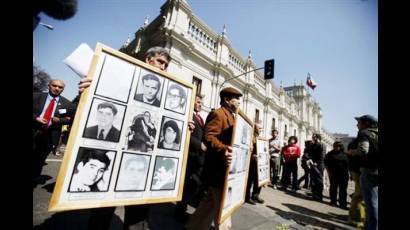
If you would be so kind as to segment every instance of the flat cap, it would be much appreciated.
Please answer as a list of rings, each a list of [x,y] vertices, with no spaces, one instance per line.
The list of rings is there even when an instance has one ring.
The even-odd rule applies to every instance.
[[[223,89],[220,92],[220,96],[227,95],[234,95],[243,96],[243,94],[238,90],[232,87],[227,87]]]
[[[356,120],[359,121],[371,124],[372,125],[376,125],[378,124],[378,120],[374,117],[370,115],[367,114],[359,117],[355,117]]]

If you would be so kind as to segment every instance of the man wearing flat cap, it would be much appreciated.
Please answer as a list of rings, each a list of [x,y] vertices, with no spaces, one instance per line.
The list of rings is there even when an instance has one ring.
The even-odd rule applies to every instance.
[[[360,117],[356,117],[358,130],[357,141],[358,145],[356,149],[349,150],[348,154],[355,156],[360,156],[360,181],[364,202],[365,200],[366,216],[365,229],[378,229],[378,162],[379,158],[378,151],[378,123],[377,119],[370,115],[364,115]]]
[[[218,226],[216,219],[220,206],[226,170],[232,159],[232,152],[231,141],[235,119],[234,117],[239,106],[242,93],[236,89],[231,87],[226,87],[220,93],[220,103],[221,107],[208,115],[203,138],[204,144],[208,147],[205,155],[204,176],[203,174],[204,182],[209,186],[208,191],[196,210],[192,215],[186,226],[187,229],[204,230],[208,230],[211,226],[213,220],[217,229],[231,229],[231,221],[230,217]]]

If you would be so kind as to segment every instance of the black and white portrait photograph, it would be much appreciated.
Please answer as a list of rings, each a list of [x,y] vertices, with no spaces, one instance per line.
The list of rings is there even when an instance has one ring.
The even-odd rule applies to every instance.
[[[120,133],[124,115],[125,110],[125,106],[108,101],[101,100],[101,99],[94,98],[85,129],[84,130],[83,137],[86,138],[97,139],[97,140],[113,142],[118,142],[120,137]]]
[[[163,116],[161,124],[160,136],[158,144],[158,148],[172,150],[179,151],[181,146],[182,133],[183,129],[183,121],[178,120]]]
[[[158,121],[157,114],[146,110],[138,111],[137,114],[133,117],[131,122],[128,128],[127,134],[127,138],[126,149],[135,151],[144,152],[149,152],[153,151],[154,147],[154,143],[155,137],[158,131]]]
[[[262,139],[257,139],[256,142],[257,160],[258,178],[258,182],[259,186],[261,186],[269,182],[270,165],[269,152],[268,150],[269,144],[268,140]]]
[[[145,190],[146,183],[147,179],[151,156],[145,155],[136,154],[128,153],[123,153],[119,172],[115,189],[115,191],[141,191]]]
[[[151,190],[173,190],[175,187],[176,176],[178,165],[178,158],[173,158],[157,156],[156,159],[154,171],[152,181]]]
[[[171,81],[170,80],[168,87],[166,95],[165,105],[165,109],[173,111],[178,113],[185,114],[186,107],[187,103],[187,88],[175,82]]]
[[[238,173],[245,171],[246,160],[247,152],[246,150],[241,148],[235,147],[234,149],[233,147],[232,159],[231,163],[229,166],[229,174],[233,174]]]
[[[249,138],[250,134],[250,130],[248,126],[244,126],[242,127],[241,138],[241,142],[242,144],[246,144],[248,143],[247,141]]]
[[[236,148],[233,150],[235,150],[237,154],[236,169],[236,173],[244,172],[246,169],[246,165],[247,161],[248,151],[247,149],[240,148]]]
[[[108,188],[115,156],[116,152],[98,149],[80,147],[78,152],[77,157],[72,174],[68,192],[103,192],[108,191]]]
[[[152,73],[142,69],[141,72],[139,79],[137,89],[134,98],[134,100],[148,104],[153,106],[160,107],[161,102],[162,90],[164,86],[164,78]]]
[[[240,145],[249,147],[251,141],[252,135],[252,130],[253,132],[252,126],[247,123],[241,116],[237,116],[236,120],[235,133],[234,140],[234,144]]]
[[[127,103],[131,89],[132,84],[135,70],[140,70],[140,68],[128,62],[112,56],[107,54],[105,57],[98,82],[96,88],[95,94],[101,96]]]

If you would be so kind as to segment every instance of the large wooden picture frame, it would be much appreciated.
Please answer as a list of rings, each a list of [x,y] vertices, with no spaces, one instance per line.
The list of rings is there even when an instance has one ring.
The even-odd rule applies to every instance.
[[[98,42],[87,76],[93,78],[91,86],[83,92],[79,103],[60,170],[58,174],[54,191],[49,204],[49,211],[59,211],[90,208],[181,201],[182,195],[190,137],[188,129],[188,122],[192,116],[194,105],[196,86],[164,71],[158,69],[102,44]],[[178,88],[172,92],[172,98],[170,90]]]
[[[270,163],[269,148],[269,144],[268,139],[259,137],[261,138],[257,138],[256,143],[257,163],[257,170],[258,186],[260,187],[266,184],[270,181]]]
[[[235,120],[235,125],[233,129],[232,141],[231,145],[233,149],[233,159],[229,167],[227,168],[224,186],[222,192],[222,197],[219,212],[217,218],[218,224],[222,223],[237,210],[241,207],[245,200],[246,190],[250,160],[250,148],[252,144],[253,130],[253,123],[239,108]]]

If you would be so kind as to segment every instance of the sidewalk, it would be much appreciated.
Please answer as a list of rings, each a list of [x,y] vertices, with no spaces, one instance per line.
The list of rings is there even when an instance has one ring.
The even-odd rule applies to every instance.
[[[264,229],[275,230],[279,226],[287,225],[289,229],[356,229],[346,224],[348,211],[328,205],[329,200],[326,192],[324,202],[320,202],[309,200],[305,193],[306,190],[299,190],[297,194],[286,193],[279,190],[275,190],[270,187],[266,187],[262,189],[261,196],[266,203],[253,205],[245,203],[232,217],[232,225],[234,230],[260,230]],[[87,229],[87,222],[89,214],[89,210],[79,210],[57,213],[47,213],[47,207],[55,182],[55,178],[61,163],[59,160],[63,156],[50,156],[42,173],[47,180],[44,184],[36,186],[33,192],[33,229],[40,230],[55,230],[74,229],[78,230]],[[151,230],[169,229],[174,230],[182,229],[183,223],[177,221],[174,217],[175,204],[171,203],[151,205],[149,221]],[[121,230],[123,223],[124,207],[118,207],[112,219],[111,229],[116,230]],[[189,208],[188,212],[192,213],[195,209]],[[348,195],[352,192],[348,190]]]

